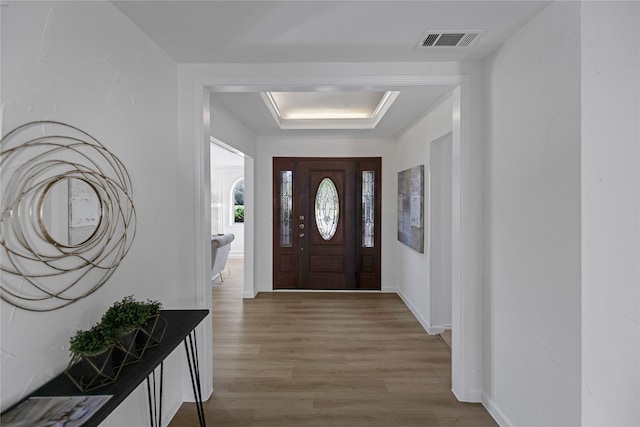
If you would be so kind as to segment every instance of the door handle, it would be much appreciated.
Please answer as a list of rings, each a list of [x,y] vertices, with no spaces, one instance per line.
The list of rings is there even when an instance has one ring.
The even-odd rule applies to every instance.
[[[301,238],[304,237],[305,234],[303,233],[299,233],[299,237]]]

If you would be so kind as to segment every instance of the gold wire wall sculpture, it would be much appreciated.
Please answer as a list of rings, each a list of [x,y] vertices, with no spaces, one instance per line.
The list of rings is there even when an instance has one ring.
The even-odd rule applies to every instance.
[[[132,198],[131,180],[122,162],[91,135],[68,124],[51,121],[37,121],[24,124],[7,133],[0,141],[0,184],[2,201],[0,227],[1,299],[24,310],[41,312],[59,309],[86,297],[101,287],[114,272],[131,247],[136,232],[136,216]]]

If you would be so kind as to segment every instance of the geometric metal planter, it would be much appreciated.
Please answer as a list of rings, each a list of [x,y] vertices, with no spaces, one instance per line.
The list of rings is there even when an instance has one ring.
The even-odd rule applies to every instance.
[[[162,339],[167,326],[167,321],[158,314],[150,317],[145,324],[140,327],[141,331],[138,337],[145,349],[159,345]]]
[[[119,344],[114,351],[114,364],[117,366],[126,366],[141,360],[146,349],[158,345],[166,329],[167,324],[165,320],[158,315],[149,318],[145,324],[119,336]]]
[[[139,345],[139,340],[138,336],[140,333],[140,328],[137,327],[131,331],[124,333],[119,336],[119,344],[115,350],[113,358],[115,366],[124,366],[129,365],[138,361],[141,359],[145,349]]]
[[[129,365],[141,360],[146,349],[159,345],[164,335],[167,325],[167,321],[158,314],[149,318],[145,324],[119,336],[118,342],[110,347],[107,351],[95,356],[80,356],[74,355],[64,372],[81,391],[88,391],[115,382],[123,366]]]
[[[113,362],[114,353],[117,352],[115,345],[112,345],[108,350],[100,354],[93,356],[74,356],[64,372],[81,391],[88,391],[115,382],[119,374],[121,366],[115,366]]]

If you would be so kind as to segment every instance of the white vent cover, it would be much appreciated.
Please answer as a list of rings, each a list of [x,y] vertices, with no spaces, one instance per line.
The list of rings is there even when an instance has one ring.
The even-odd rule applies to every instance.
[[[469,30],[465,31],[430,31],[426,32],[419,42],[418,47],[423,47],[427,48],[436,47],[468,47],[474,44],[484,31],[485,30]]]

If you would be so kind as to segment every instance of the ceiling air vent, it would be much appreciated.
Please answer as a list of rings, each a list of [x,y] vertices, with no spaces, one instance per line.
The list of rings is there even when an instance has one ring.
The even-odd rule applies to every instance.
[[[428,31],[419,43],[419,47],[468,47],[475,43],[480,36],[485,31],[481,30],[474,31]]]

